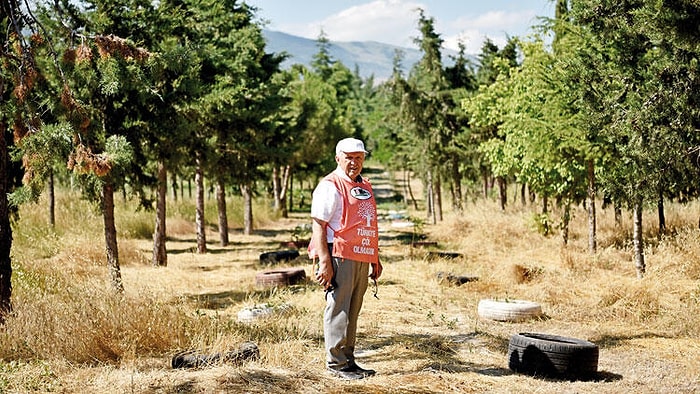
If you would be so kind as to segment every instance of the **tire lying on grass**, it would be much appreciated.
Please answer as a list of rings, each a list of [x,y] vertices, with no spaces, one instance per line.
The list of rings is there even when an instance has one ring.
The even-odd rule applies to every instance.
[[[264,287],[273,286],[285,286],[297,284],[304,281],[307,277],[303,268],[293,268],[281,268],[257,273],[255,279],[256,285]]]
[[[542,310],[540,304],[531,301],[519,300],[515,300],[499,301],[491,299],[483,299],[479,302],[477,310],[479,317],[490,320],[516,322],[542,316]]]
[[[295,259],[300,256],[299,250],[295,249],[288,250],[283,250],[277,251],[267,252],[260,254],[259,258],[260,264],[273,264],[281,262],[290,261]]]
[[[227,352],[205,353],[192,350],[182,351],[177,353],[172,357],[171,362],[172,368],[199,368],[212,366],[224,362],[239,365],[245,361],[250,361],[259,359],[260,354],[258,346],[253,342],[244,342],[236,349]]]
[[[513,371],[530,375],[575,380],[587,380],[596,376],[599,354],[599,347],[591,342],[580,339],[540,333],[519,333],[512,336],[509,342],[508,351],[509,368]]]

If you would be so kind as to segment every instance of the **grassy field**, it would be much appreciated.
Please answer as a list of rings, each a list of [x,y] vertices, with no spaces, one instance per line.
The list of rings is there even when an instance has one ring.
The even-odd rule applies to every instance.
[[[545,237],[538,232],[534,217],[540,207],[511,202],[503,213],[494,202],[477,199],[458,214],[448,212],[438,225],[422,224],[416,230],[438,245],[432,249],[410,247],[411,230],[387,219],[380,222],[381,253],[385,268],[375,299],[368,290],[361,318],[357,354],[359,364],[378,370],[375,377],[353,382],[341,381],[325,373],[322,340],[323,291],[313,282],[278,288],[261,288],[255,285],[255,274],[273,267],[260,264],[258,256],[290,240],[295,227],[308,221],[307,213],[294,213],[288,220],[264,216],[265,200],[256,207],[256,232],[250,236],[242,235],[240,225],[232,224],[230,245],[221,247],[213,225],[207,235],[209,254],[197,255],[191,202],[186,198],[169,206],[168,233],[169,266],[157,268],[150,266],[153,214],[134,211],[130,201],[118,204],[119,253],[126,295],[115,298],[108,288],[101,217],[74,194],[63,192],[57,204],[57,226],[50,228],[44,203],[23,207],[20,221],[15,224],[13,298],[15,313],[0,332],[0,392],[117,393],[285,393],[289,392],[412,393],[700,393],[700,231],[697,227],[700,204],[667,204],[668,235],[658,237],[654,211],[645,212],[647,276],[637,280],[631,253],[631,220],[626,214],[620,227],[615,224],[612,210],[599,210],[599,253],[588,255],[585,210],[577,206],[572,223],[569,244],[564,248],[558,235]],[[600,346],[598,373],[593,380],[577,381],[538,378],[515,373],[508,368],[507,349],[510,336],[521,332],[547,333],[589,340]],[[170,359],[178,350],[191,349],[206,352],[227,351],[249,340],[258,344],[261,358],[238,365],[223,363],[200,369],[171,369]],[[499,322],[479,318],[476,304],[485,298],[530,300],[541,304],[545,316],[517,323]],[[237,320],[241,309],[263,304],[280,312],[248,324]],[[479,278],[458,286],[438,279],[439,272]],[[458,258],[429,258],[429,250],[459,253]],[[302,267],[311,275],[309,261],[303,258],[278,265]],[[216,223],[214,200],[207,207],[209,223]],[[383,211],[405,209],[398,204],[382,204]],[[425,214],[409,210],[406,214],[418,222]],[[229,223],[240,223],[234,207]],[[377,188],[391,186],[379,178]]]

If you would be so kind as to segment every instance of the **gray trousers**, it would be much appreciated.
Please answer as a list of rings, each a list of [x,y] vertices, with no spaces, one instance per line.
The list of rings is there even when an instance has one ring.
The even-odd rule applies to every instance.
[[[335,288],[326,294],[326,307],[324,313],[324,334],[327,366],[331,368],[341,368],[347,364],[354,361],[354,355],[358,317],[363,303],[363,298],[368,286],[369,264],[333,257],[334,276]]]

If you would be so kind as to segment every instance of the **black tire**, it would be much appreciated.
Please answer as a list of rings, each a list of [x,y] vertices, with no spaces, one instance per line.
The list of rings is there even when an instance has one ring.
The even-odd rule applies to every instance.
[[[279,262],[290,261],[295,259],[300,256],[299,250],[293,249],[286,250],[267,252],[263,253],[259,256],[259,260],[261,264],[274,264]]]
[[[513,300],[501,301],[490,299],[483,299],[478,303],[477,312],[480,318],[506,322],[517,322],[533,318],[542,316],[542,310],[540,304],[531,301],[521,300]]]
[[[597,372],[599,349],[594,343],[580,339],[540,333],[519,333],[512,336],[509,342],[508,351],[509,368],[514,371],[534,376],[561,378],[576,380],[585,380],[593,378]]]
[[[265,287],[270,286],[284,286],[297,284],[304,281],[307,277],[303,268],[278,268],[280,269],[271,270],[258,273],[255,278],[256,282],[256,285]]]
[[[227,362],[239,365],[244,361],[249,360],[255,360],[259,359],[259,348],[254,342],[245,342],[240,345],[238,349],[223,353],[203,353],[192,350],[182,351],[177,353],[172,357],[171,362],[172,368],[199,368],[211,366],[218,364],[222,362]]]

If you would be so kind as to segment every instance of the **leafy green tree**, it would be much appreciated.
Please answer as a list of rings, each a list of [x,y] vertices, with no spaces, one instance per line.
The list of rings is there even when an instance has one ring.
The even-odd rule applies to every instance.
[[[295,84],[295,70],[282,70],[273,77],[273,84],[279,88],[275,88],[277,101],[269,101],[272,110],[268,112],[269,116],[263,122],[272,132],[269,136],[269,141],[263,145],[268,148],[266,152],[268,159],[268,170],[271,175],[271,189],[273,197],[273,209],[281,216],[287,218],[291,207],[287,205],[287,198],[291,185],[293,164],[289,160],[304,142],[296,136],[301,133],[298,122],[300,113],[293,110],[293,89],[289,88]]]
[[[669,148],[678,147],[685,150],[683,154],[671,155],[666,160],[673,158],[675,164],[662,166],[662,176],[657,199],[657,208],[659,215],[659,235],[663,234],[665,227],[663,211],[663,202],[666,197],[686,201],[690,198],[697,198],[700,191],[697,180],[698,174],[700,135],[696,132],[700,123],[700,112],[697,104],[700,100],[698,61],[700,57],[700,40],[697,33],[700,5],[691,1],[678,1],[665,3],[646,2],[644,7],[638,15],[641,28],[660,49],[653,52],[656,56],[655,81],[659,86],[657,110],[658,129],[671,141]]]
[[[353,121],[356,100],[357,84],[356,76],[344,65],[330,55],[330,43],[322,31],[317,41],[318,51],[315,55],[310,68],[297,64],[285,74],[287,103],[282,109],[282,115],[286,120],[280,129],[288,138],[289,154],[279,160],[284,163],[282,167],[290,187],[294,172],[313,178],[321,177],[336,165],[334,159],[334,147],[339,139],[349,136],[361,137],[361,126]]]
[[[487,197],[491,176],[495,176],[499,187],[499,200],[501,210],[505,209],[505,179],[513,175],[518,166],[518,158],[516,152],[511,152],[506,144],[506,131],[500,129],[507,115],[507,110],[503,102],[507,100],[512,92],[508,81],[510,69],[505,61],[497,57],[491,60],[490,67],[497,76],[489,85],[481,85],[477,94],[463,101],[463,108],[469,116],[470,122],[476,133],[476,140],[486,162],[481,165],[481,173],[484,184],[484,196]],[[495,72],[498,68],[502,69],[497,75]]]
[[[483,184],[483,193],[486,198],[489,194],[493,183],[491,178],[495,177],[495,182],[498,187],[499,202],[501,209],[505,209],[507,198],[506,190],[507,186],[507,178],[512,175],[512,169],[499,165],[497,169],[493,167],[494,159],[501,155],[499,146],[503,141],[498,129],[501,121],[500,106],[491,108],[481,108],[491,113],[487,118],[474,122],[474,114],[468,114],[473,123],[473,139],[478,145],[484,147],[488,145],[492,161],[481,161],[480,166],[480,172]],[[509,71],[517,65],[516,39],[509,39],[505,47],[500,50],[489,38],[483,42],[481,52],[478,57],[479,65],[476,75],[476,79],[479,86],[479,92],[486,90],[499,79],[502,81],[507,80]],[[494,102],[488,105],[498,105]],[[489,155],[484,155],[485,160]],[[499,95],[491,97],[495,99]]]
[[[253,23],[253,10],[243,3],[235,0],[223,1],[190,1],[193,12],[192,21],[193,25],[192,40],[199,45],[198,53],[203,62],[200,74],[203,93],[193,106],[200,129],[197,138],[203,145],[197,149],[202,173],[209,172],[217,189],[221,244],[228,244],[227,222],[224,197],[225,185],[236,181],[244,194],[245,234],[252,231],[252,214],[251,195],[254,182],[266,176],[260,167],[267,162],[265,153],[272,129],[262,125],[264,120],[274,108],[268,103],[277,100],[272,79],[284,57],[265,53],[265,46],[260,27]],[[202,253],[205,249],[203,219],[199,221],[198,249]],[[199,205],[198,212],[203,211],[203,206]]]
[[[297,144],[297,148],[287,161],[292,169],[302,170],[313,176],[321,176],[328,172],[329,168],[334,168],[334,147],[337,141],[349,134],[349,124],[342,114],[342,108],[338,98],[336,89],[318,74],[300,66],[295,68],[294,78],[288,87],[291,94],[291,101],[286,109],[293,120],[293,125],[296,135],[294,139]],[[325,156],[322,152],[328,152]]]
[[[445,99],[450,108],[447,118],[446,129],[451,134],[446,142],[445,151],[447,160],[445,164],[447,176],[451,181],[451,192],[453,204],[453,208],[459,211],[463,209],[462,201],[463,195],[461,186],[463,178],[474,179],[477,175],[478,152],[473,141],[474,135],[467,116],[461,108],[461,102],[476,92],[478,88],[474,67],[466,56],[464,43],[460,42],[458,55],[454,59],[454,64],[445,69],[446,78],[450,93]]]
[[[190,101],[202,91],[199,80],[200,61],[195,45],[184,32],[188,24],[188,9],[179,1],[160,1],[152,18],[158,22],[148,24],[150,39],[153,43],[153,49],[158,54],[149,70],[155,96],[141,107],[133,109],[139,111],[144,139],[143,148],[143,160],[145,170],[155,181],[155,223],[153,237],[153,247],[152,262],[153,266],[167,266],[166,227],[166,201],[169,172],[175,179],[177,169],[186,168],[189,148],[196,125],[191,116]]]

